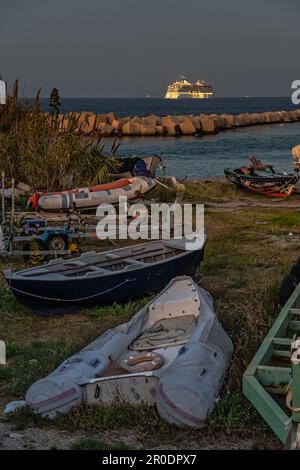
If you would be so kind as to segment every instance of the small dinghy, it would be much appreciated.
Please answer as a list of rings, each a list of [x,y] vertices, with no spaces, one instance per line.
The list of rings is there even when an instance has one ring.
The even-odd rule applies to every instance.
[[[195,250],[186,250],[186,240],[160,240],[100,253],[88,252],[76,258],[65,260],[61,259],[51,260],[48,264],[15,272],[8,270],[3,271],[5,277],[12,292],[20,302],[32,308],[34,312],[49,315],[70,313],[78,311],[82,308],[97,305],[107,305],[116,302],[123,302],[143,296],[152,291],[157,291],[167,284],[173,277],[183,274],[190,275],[194,274],[204,254],[205,237],[203,236],[196,245]]]
[[[38,209],[47,212],[65,212],[73,208],[81,210],[90,210],[95,209],[101,204],[118,204],[120,196],[126,196],[128,200],[133,199],[148,192],[156,185],[156,181],[149,177],[136,176],[136,177],[120,179],[114,182],[95,186],[88,188],[77,188],[65,191],[54,193],[35,193],[28,199],[28,206],[34,210]]]
[[[286,197],[292,194],[295,184],[299,181],[299,176],[292,174],[276,173],[272,165],[264,165],[254,157],[251,158],[251,165],[238,168],[234,170],[228,168],[224,170],[226,178],[240,187],[265,196],[276,197]]]
[[[39,414],[52,418],[67,413],[75,406],[82,404],[106,404],[121,403],[155,405],[162,418],[181,427],[201,427],[216,405],[220,391],[233,351],[232,342],[220,324],[214,312],[212,297],[189,277],[182,276],[173,279],[164,290],[141,310],[129,321],[106,332],[86,347],[65,361],[49,375],[33,384],[28,390],[25,398],[26,404]]]

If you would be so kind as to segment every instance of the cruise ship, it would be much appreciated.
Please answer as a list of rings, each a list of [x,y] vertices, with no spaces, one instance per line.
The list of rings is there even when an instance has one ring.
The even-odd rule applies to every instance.
[[[202,99],[211,97],[214,95],[214,91],[211,85],[202,80],[198,80],[194,83],[192,83],[183,78],[182,80],[174,82],[168,86],[165,96],[166,99],[176,99],[187,98]]]

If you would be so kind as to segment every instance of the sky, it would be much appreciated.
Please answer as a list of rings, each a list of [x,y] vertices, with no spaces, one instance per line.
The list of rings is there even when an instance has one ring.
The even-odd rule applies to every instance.
[[[300,12],[300,0],[86,0],[0,0],[0,73],[10,86],[17,77],[20,82],[20,92],[25,96],[33,96],[41,86],[43,96],[49,96],[51,89],[57,87],[62,97],[145,97],[148,93],[153,97],[163,97],[168,84],[176,80],[182,75],[193,81],[204,79],[212,84],[218,96],[289,96],[291,92],[291,82],[300,78],[299,56],[300,32],[299,28]]]

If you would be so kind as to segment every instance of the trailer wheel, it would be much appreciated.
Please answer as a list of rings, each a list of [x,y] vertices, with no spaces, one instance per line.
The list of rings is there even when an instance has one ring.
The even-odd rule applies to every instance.
[[[29,263],[33,265],[39,264],[46,261],[46,256],[40,252],[48,249],[46,245],[43,241],[38,239],[34,239],[34,240],[29,241],[24,244],[23,249],[25,251],[31,251],[34,253],[23,255],[24,260]]]
[[[62,251],[67,249],[67,237],[66,237],[62,235],[51,234],[47,239],[49,250],[54,251]]]
[[[289,299],[298,283],[296,276],[290,274],[286,276],[285,276],[281,284],[279,294],[279,304],[283,306],[287,301]]]

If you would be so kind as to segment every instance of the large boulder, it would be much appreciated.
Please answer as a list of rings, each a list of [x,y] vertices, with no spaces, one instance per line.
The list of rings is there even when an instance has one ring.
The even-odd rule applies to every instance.
[[[229,114],[224,114],[220,117],[222,117],[224,124],[224,128],[232,128],[233,126],[233,116]]]
[[[143,136],[152,136],[156,135],[156,127],[151,125],[149,125],[142,123],[140,126],[140,135]]]
[[[268,112],[264,112],[262,113],[261,114],[261,118],[262,116],[263,123],[270,123],[270,117]]]
[[[121,131],[122,127],[122,125],[120,121],[116,119],[111,123],[111,126],[119,132]]]
[[[156,125],[155,128],[156,130],[156,134],[160,136],[165,135],[167,132],[167,130],[165,126],[160,125]]]
[[[107,123],[104,123],[103,126],[100,131],[100,134],[105,137],[108,137],[112,135],[116,135],[117,133],[116,129],[111,125]]]
[[[251,118],[249,113],[244,113],[242,116],[243,125],[248,126],[251,124]]]
[[[108,124],[112,124],[113,121],[116,120],[115,114],[113,112],[109,112],[111,113],[108,113],[106,117],[107,117],[107,120]]]
[[[126,123],[130,121],[132,119],[128,116],[126,117],[121,117],[117,120],[121,123],[122,126]]]
[[[191,118],[193,124],[197,133],[200,133],[202,129],[201,126],[201,124],[198,117],[195,116]]]
[[[294,110],[288,112],[289,116],[290,117],[292,121],[297,121],[299,119],[298,116],[297,112]]]
[[[131,118],[130,121],[130,122],[138,124],[142,123],[141,122],[141,118],[139,116],[135,116]]]
[[[181,122],[180,121],[179,128],[180,130],[183,135],[195,135],[196,131],[196,129],[191,119],[187,120],[185,120]]]
[[[226,125],[224,117],[221,115],[217,115],[217,118],[215,119],[217,128],[218,130],[222,130],[226,128]]]
[[[202,133],[207,134],[212,134],[216,132],[216,125],[215,120],[209,117],[200,117],[200,120],[199,118],[201,125]]]
[[[175,117],[173,116],[162,117],[162,126],[164,126],[165,127],[167,131],[167,135],[172,136],[174,136],[178,134],[179,132],[179,123],[177,118],[173,118]]]
[[[94,130],[96,127],[96,115],[94,114],[91,115],[89,115],[88,118],[88,122],[89,126],[93,127]]]
[[[89,125],[88,123],[84,122],[80,124],[80,132],[86,135],[90,135],[94,131],[94,127]]]
[[[140,135],[140,124],[131,120],[130,120],[122,126],[122,134],[126,136],[126,135],[131,136],[136,136]]]
[[[291,122],[292,120],[288,112],[286,111],[281,111],[283,122]]]
[[[65,117],[61,123],[61,128],[66,131],[69,130],[70,126],[71,126],[72,120]]]
[[[281,113],[277,111],[275,112],[270,113],[271,115],[272,122],[277,123],[281,122],[282,118]]]
[[[257,113],[257,124],[263,124],[264,122],[264,117],[263,113]]]
[[[176,120],[177,119],[179,123],[191,121],[191,119],[194,117],[191,115],[178,115],[180,116],[176,116]]]
[[[71,112],[68,114],[71,119],[78,120],[81,115],[81,113],[79,112],[73,112],[75,111]]]
[[[107,123],[107,116],[104,114],[97,114],[96,117],[96,127],[99,129],[103,123]]]
[[[259,113],[253,113],[249,114],[250,123],[251,125],[255,125],[260,123],[260,117]]]
[[[243,121],[241,116],[239,115],[234,115],[233,118],[233,125],[234,127],[238,127],[242,126]]]
[[[179,125],[179,121],[178,116],[174,116],[167,115],[169,116],[164,116],[161,121],[162,125],[166,125],[166,126],[170,124],[173,125],[177,126]]]
[[[142,123],[146,125],[154,126],[158,125],[159,118],[157,116],[151,115],[150,116],[146,116],[142,118]]]

